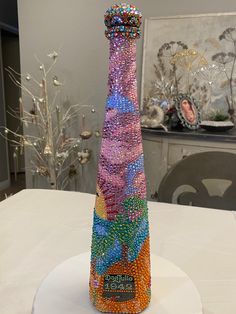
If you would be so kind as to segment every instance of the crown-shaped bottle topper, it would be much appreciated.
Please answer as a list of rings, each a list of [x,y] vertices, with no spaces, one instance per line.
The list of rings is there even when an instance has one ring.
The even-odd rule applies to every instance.
[[[125,37],[132,39],[139,38],[141,33],[140,28],[142,21],[142,14],[135,6],[123,3],[118,5],[116,4],[110,7],[106,12],[104,16],[104,22],[107,27],[105,34],[108,39],[111,39],[118,36],[120,34]]]

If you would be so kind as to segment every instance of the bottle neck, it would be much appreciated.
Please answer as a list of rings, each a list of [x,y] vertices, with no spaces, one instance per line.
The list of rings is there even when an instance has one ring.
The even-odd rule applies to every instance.
[[[118,94],[131,100],[138,110],[137,91],[136,66],[136,40],[134,39],[125,38],[121,35],[120,35],[110,40],[110,45],[109,68],[108,84],[109,90],[109,96],[116,94]]]

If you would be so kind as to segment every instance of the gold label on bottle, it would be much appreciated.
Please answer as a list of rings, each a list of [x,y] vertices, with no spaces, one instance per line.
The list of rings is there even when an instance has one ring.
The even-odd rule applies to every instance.
[[[135,296],[135,286],[134,277],[126,274],[106,274],[104,278],[103,293],[103,297],[106,298],[111,299],[114,301],[118,302],[122,302],[130,300],[134,298]]]

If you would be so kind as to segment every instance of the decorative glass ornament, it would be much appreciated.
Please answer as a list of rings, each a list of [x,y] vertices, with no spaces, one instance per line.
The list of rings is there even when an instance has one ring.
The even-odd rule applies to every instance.
[[[89,139],[92,135],[92,131],[86,130],[82,132],[81,133],[80,135],[82,139]]]
[[[136,65],[136,38],[140,37],[141,14],[133,5],[120,4],[112,6],[105,14],[106,36],[110,41],[109,74],[108,80],[109,92],[107,99],[98,170],[96,197],[94,216],[91,255],[90,282],[90,299],[97,309],[102,312],[117,313],[139,313],[147,307],[150,301],[150,257],[148,211],[147,207],[143,152],[140,123],[140,117],[137,96]]]
[[[49,144],[46,144],[45,148],[44,149],[44,155],[52,155],[52,153],[51,148]]]
[[[80,133],[80,137],[83,139],[89,139],[92,135],[93,134],[92,131],[88,130],[85,130],[85,116],[83,113],[82,120],[82,130],[84,130]]]
[[[79,153],[77,154],[79,159],[80,164],[83,165],[87,163],[90,159],[91,155],[91,151],[90,150],[85,148],[85,150],[84,148],[81,152],[77,152]]]

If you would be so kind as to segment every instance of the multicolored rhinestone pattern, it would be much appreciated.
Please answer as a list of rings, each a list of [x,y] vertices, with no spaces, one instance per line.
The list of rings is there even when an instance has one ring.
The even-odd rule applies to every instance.
[[[137,96],[136,65],[136,38],[140,36],[141,14],[134,6],[122,4],[113,6],[105,13],[105,24],[108,28],[106,35],[110,42],[109,73],[108,81],[109,91],[106,103],[105,116],[98,169],[96,198],[94,214],[91,255],[90,280],[89,285],[91,301],[99,311],[113,313],[139,313],[147,307],[150,301],[150,288],[151,284],[150,273],[150,256],[148,211],[146,197],[146,184],[145,180],[143,152],[140,123],[140,117]],[[122,26],[132,31],[123,33]]]
[[[114,5],[105,12],[104,19],[105,25],[107,26],[107,30],[105,32],[106,37],[109,39],[119,36],[122,36],[128,38],[139,38],[141,33],[140,34],[140,29],[142,16],[140,11],[132,5],[129,5],[124,3],[119,5]]]

